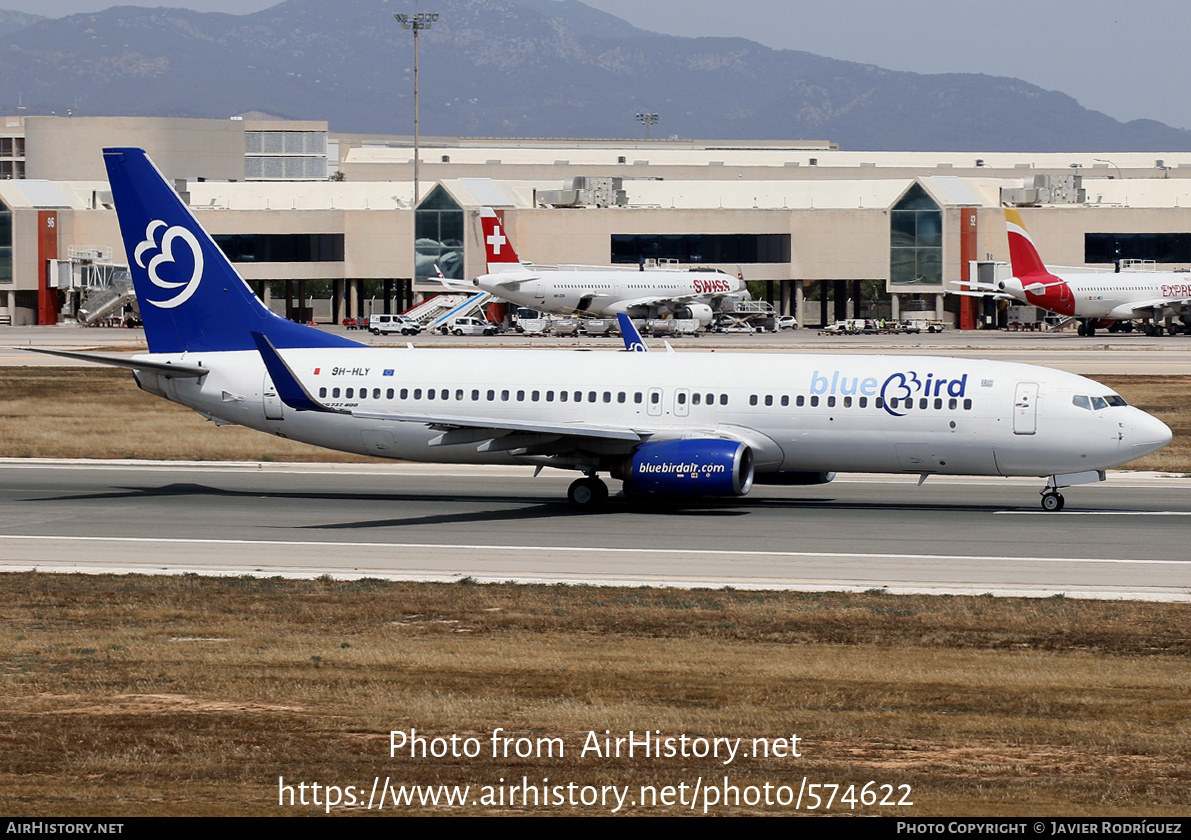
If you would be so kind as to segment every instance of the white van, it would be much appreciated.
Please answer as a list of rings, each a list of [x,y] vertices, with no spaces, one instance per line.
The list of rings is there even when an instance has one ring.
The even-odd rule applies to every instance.
[[[386,335],[399,332],[403,335],[418,335],[422,330],[422,325],[405,315],[374,314],[369,317],[368,328],[374,335]]]
[[[496,334],[496,327],[488,322],[473,317],[460,317],[454,319],[440,328],[443,335],[450,333],[456,336],[471,335],[483,335],[488,336]]]

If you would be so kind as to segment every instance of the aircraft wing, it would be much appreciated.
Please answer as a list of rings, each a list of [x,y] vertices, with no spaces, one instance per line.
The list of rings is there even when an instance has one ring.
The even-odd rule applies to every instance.
[[[571,443],[576,450],[582,440],[589,446],[598,441],[623,442],[626,452],[638,443],[652,436],[653,431],[581,422],[569,423],[551,423],[520,419],[417,412],[353,410],[327,406],[307,389],[277,352],[267,337],[254,331],[253,337],[281,401],[294,410],[349,414],[362,419],[385,421],[421,423],[444,432],[432,445],[446,445],[490,441],[485,447],[494,449],[519,448],[527,444],[524,435],[538,436],[534,443],[541,443],[543,438]]]
[[[1135,303],[1131,305],[1132,311],[1136,312],[1157,310],[1171,307],[1191,305],[1191,298],[1172,299],[1164,298],[1162,299],[1152,299]]]
[[[649,431],[586,423],[547,423],[491,417],[468,417],[415,412],[354,410],[350,414],[361,419],[421,423],[443,431],[466,429],[484,433],[486,437],[496,437],[510,433],[528,433],[575,438],[596,438],[637,443],[651,436]]]
[[[618,301],[615,305],[611,307],[611,311],[616,312],[626,312],[630,309],[641,306],[656,306],[660,304],[668,303],[683,299],[670,296],[650,296]]]

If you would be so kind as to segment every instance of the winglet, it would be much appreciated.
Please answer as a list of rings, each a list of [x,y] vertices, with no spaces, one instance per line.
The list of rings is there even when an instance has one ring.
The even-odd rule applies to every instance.
[[[268,337],[254,330],[251,334],[280,398],[285,405],[297,411],[307,411],[334,412],[326,407],[316,401],[300,382],[280,356]]]
[[[620,329],[625,345],[625,349],[630,352],[648,352],[648,348],[645,344],[640,334],[627,314],[618,312],[617,317],[619,323]]]

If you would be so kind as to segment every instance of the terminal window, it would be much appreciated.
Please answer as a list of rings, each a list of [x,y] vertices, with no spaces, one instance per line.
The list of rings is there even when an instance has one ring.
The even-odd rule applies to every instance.
[[[344,258],[344,234],[221,234],[212,236],[214,240],[231,262],[283,263],[288,262],[342,262]]]
[[[1191,233],[1085,233],[1085,264],[1112,264],[1117,260],[1152,260],[1158,263],[1169,264],[1191,265]]]
[[[685,264],[712,263],[752,264],[763,263],[789,263],[791,258],[791,238],[789,234],[677,234],[659,235],[637,234],[614,234],[611,238],[611,263],[616,264],[637,264],[648,259],[673,259]]]
[[[915,183],[890,212],[891,244],[890,267],[890,284],[897,286],[942,286],[942,213],[939,207],[920,185]]]

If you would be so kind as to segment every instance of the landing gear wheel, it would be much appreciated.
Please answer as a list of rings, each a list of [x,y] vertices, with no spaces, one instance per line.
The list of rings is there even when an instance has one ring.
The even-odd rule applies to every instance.
[[[608,500],[608,489],[606,484],[597,477],[585,477],[575,480],[568,489],[568,503],[575,508],[585,510],[593,510],[603,505]]]
[[[1077,332],[1078,336],[1083,337],[1087,335],[1087,328],[1085,324],[1081,323],[1077,328]]]
[[[1043,509],[1049,512],[1055,512],[1060,511],[1064,508],[1065,501],[1064,497],[1059,493],[1055,491],[1044,492],[1041,501]]]

